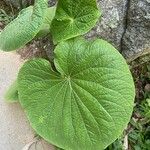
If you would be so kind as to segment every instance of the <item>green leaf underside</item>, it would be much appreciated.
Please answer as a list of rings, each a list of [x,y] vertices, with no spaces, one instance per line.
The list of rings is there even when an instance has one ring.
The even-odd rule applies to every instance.
[[[5,97],[6,101],[11,102],[18,102],[19,98],[18,100],[18,86],[17,81],[14,81],[10,87],[9,88],[5,95]]]
[[[36,38],[38,38],[41,37],[39,38],[46,36],[49,32],[50,34],[50,26],[53,19],[55,15],[56,7],[55,6],[47,8],[44,20],[44,22],[41,27],[40,30],[36,36]]]
[[[48,61],[43,59],[34,59],[26,62],[19,72],[18,80],[19,86],[19,99],[21,104],[25,110],[33,128],[35,129],[37,133],[51,143],[66,150],[101,150],[105,148],[119,136],[129,121],[132,112],[134,97],[134,86],[131,74],[125,61],[116,49],[115,49],[105,41],[99,39],[94,41],[88,42],[83,39],[75,39],[64,42],[62,42],[55,48],[55,66],[58,72],[59,73],[53,71]]]
[[[56,14],[53,21],[52,20],[51,28],[51,32],[53,37],[54,43],[60,42],[84,34],[94,27],[94,26],[98,20],[99,16],[100,18],[100,13],[97,7],[96,0],[75,0],[77,1],[71,0],[59,0],[57,5]]]
[[[48,6],[47,5],[47,0],[35,0],[35,2],[34,7],[31,6],[21,11],[18,17],[11,22],[11,23],[6,26],[4,30],[0,33],[0,50],[9,51],[14,50],[23,46],[33,39],[39,31],[43,23],[46,10]]]

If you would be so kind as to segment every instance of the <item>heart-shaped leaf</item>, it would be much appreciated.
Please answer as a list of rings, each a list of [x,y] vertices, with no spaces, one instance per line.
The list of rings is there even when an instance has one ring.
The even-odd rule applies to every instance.
[[[98,20],[98,19],[100,16],[100,12],[97,7],[96,0],[59,0],[57,5],[56,14],[53,21],[52,20],[51,31],[53,37],[54,43],[55,43],[69,39],[77,36],[82,35],[89,31],[95,25]]]
[[[47,0],[35,0],[35,4],[34,7],[31,6],[21,11],[18,17],[5,27],[5,28],[0,34],[0,50],[9,51],[14,50],[23,46],[33,39],[39,31],[44,21],[45,16],[47,7]]]
[[[75,150],[79,149],[84,150],[103,150],[119,136],[129,121],[132,111],[135,92],[132,77],[125,61],[118,51],[107,42],[99,39],[91,42],[88,42],[82,39],[74,39],[60,43],[55,50],[55,65],[57,72],[53,71],[49,62],[43,59],[36,59],[26,62],[19,72],[18,80],[19,88],[19,99],[21,104],[25,110],[29,120],[32,126],[36,131],[40,135],[48,141],[53,144],[64,149],[68,149]]]

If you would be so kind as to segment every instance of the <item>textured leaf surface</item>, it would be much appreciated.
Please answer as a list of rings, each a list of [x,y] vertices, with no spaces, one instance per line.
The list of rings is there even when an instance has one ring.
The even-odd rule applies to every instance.
[[[59,0],[57,5],[56,14],[51,26],[51,31],[55,43],[69,39],[77,36],[82,35],[89,31],[95,25],[97,21],[100,16],[100,13],[97,7],[96,0]]]
[[[126,63],[118,51],[105,41],[101,40],[97,40],[90,42],[88,42],[82,39],[76,39],[62,42],[55,48],[55,65],[58,73],[53,71],[48,61],[43,59],[36,59],[26,62],[19,72],[18,80],[19,84],[19,97],[21,104],[25,110],[33,128],[37,131],[36,132],[48,141],[64,149],[79,150],[102,150],[116,139],[122,132],[129,120],[132,112],[134,97],[134,84],[130,72]]]
[[[32,6],[25,9],[21,11],[18,17],[9,24],[6,27],[0,34],[0,50],[9,51],[14,50],[23,46],[35,37],[35,36],[39,31],[43,23],[47,6],[47,0],[35,0],[35,2],[34,9]]]

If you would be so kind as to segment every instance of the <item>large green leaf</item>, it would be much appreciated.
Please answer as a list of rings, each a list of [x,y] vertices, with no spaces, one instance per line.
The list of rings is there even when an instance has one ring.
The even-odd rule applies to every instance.
[[[32,6],[25,9],[21,11],[18,17],[5,27],[5,28],[0,34],[0,50],[9,51],[14,50],[23,46],[27,43],[32,40],[39,31],[44,21],[45,16],[47,7],[47,0],[35,0],[35,3],[33,9]]]
[[[115,48],[105,41],[99,39],[91,42],[88,42],[83,39],[75,39],[64,42],[62,42],[55,48],[55,65],[57,72],[53,71],[49,62],[43,59],[34,59],[26,62],[19,72],[18,80],[19,88],[19,100],[25,111],[32,126],[36,131],[40,135],[52,144],[67,150],[103,150],[118,137],[126,126],[130,118],[133,109],[134,93],[135,95],[133,80],[127,65],[124,59]]]
[[[77,36],[82,35],[89,31],[95,25],[98,20],[99,16],[100,18],[100,13],[97,7],[96,0],[59,0],[57,5],[56,14],[52,23],[51,28],[51,32],[53,37],[54,43],[55,43],[69,39]]]

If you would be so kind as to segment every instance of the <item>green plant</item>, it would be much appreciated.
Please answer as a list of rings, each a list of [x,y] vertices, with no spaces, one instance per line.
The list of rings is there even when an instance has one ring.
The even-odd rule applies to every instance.
[[[54,40],[57,45],[54,51],[55,55],[54,62],[55,69],[52,69],[50,62],[44,59],[33,59],[26,62],[20,70],[16,81],[12,89],[5,95],[8,100],[16,99],[17,95],[20,103],[24,109],[33,129],[42,137],[51,143],[66,150],[75,150],[79,149],[86,150],[104,149],[116,139],[118,138],[129,121],[132,112],[135,92],[132,76],[125,61],[116,49],[104,40],[97,39],[92,41],[88,41],[78,36],[88,32],[96,23],[100,15],[95,0],[64,0],[59,0],[56,9],[56,13],[48,24],[50,24],[50,30]],[[18,18],[8,25],[0,35],[1,50],[9,51],[21,47],[35,37],[39,32],[44,22],[47,10],[47,2],[42,0],[36,0],[33,9],[30,7],[23,11]],[[20,29],[20,33],[16,30],[15,26]],[[23,18],[28,20],[27,22],[23,21]],[[13,37],[12,33],[17,33]],[[8,33],[11,28],[11,33]]]
[[[124,150],[123,143],[121,138],[118,139],[105,149],[106,150]]]
[[[40,31],[41,30],[43,30],[43,26],[50,26],[50,24],[55,12],[55,10],[53,7],[49,8],[48,9],[47,3],[46,1],[40,0],[36,0],[34,7],[31,6],[22,10],[19,14],[18,17],[5,27],[5,29],[1,32],[0,37],[0,49],[7,51],[9,51],[14,50],[23,46],[33,39]]]
[[[97,7],[96,2],[95,0],[86,0],[88,1],[82,0],[61,0],[58,2],[57,9],[57,10],[51,26],[51,32],[53,36],[54,43],[60,42],[66,40],[83,34],[90,30],[95,24],[100,16],[100,13]]]
[[[128,126],[124,132],[123,136],[118,139],[107,148],[106,150],[124,150],[126,147],[126,149],[137,150],[149,150],[150,148],[150,85],[149,87],[150,80],[149,75],[150,71],[149,66],[150,68],[150,63],[148,62],[141,65],[140,61],[138,60],[138,66],[134,67],[136,63],[133,64],[132,69],[133,74],[136,85],[137,95],[136,95],[134,111],[133,112],[132,117]]]
[[[14,15],[12,13],[8,15],[3,9],[0,9],[0,22],[5,23],[3,24],[8,24],[9,23],[14,19]]]
[[[149,150],[150,146],[150,137],[149,139],[150,131],[150,110],[149,99],[144,100],[141,104],[140,104],[136,106],[134,110],[134,114],[138,116],[139,117],[133,117],[130,122],[131,126],[131,130],[129,134],[129,143],[132,149],[139,150],[143,149],[144,150]]]

